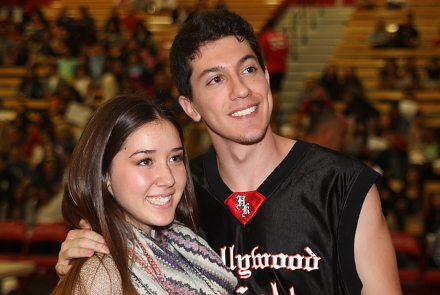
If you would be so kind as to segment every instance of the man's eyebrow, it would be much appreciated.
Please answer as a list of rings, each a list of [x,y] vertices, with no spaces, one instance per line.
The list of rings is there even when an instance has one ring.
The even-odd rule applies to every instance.
[[[238,65],[241,65],[247,61],[247,60],[252,59],[256,60],[256,57],[255,56],[251,54],[248,54],[246,55],[240,59]]]
[[[222,71],[220,70],[224,67],[218,66],[216,66],[205,70],[199,75],[198,80],[200,80],[204,76],[210,73],[217,72]],[[247,60],[252,59],[256,60],[256,58],[255,56],[251,54],[247,54],[239,60],[238,64],[239,66],[246,62]]]
[[[204,76],[210,73],[217,72],[218,72],[224,67],[216,66],[205,70],[199,75],[198,80],[200,80]]]

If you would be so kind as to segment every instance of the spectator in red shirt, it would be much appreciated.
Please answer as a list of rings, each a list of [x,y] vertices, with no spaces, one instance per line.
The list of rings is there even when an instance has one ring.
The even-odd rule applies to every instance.
[[[287,59],[289,48],[289,44],[287,36],[282,32],[276,30],[275,25],[276,24],[274,19],[270,19],[264,29],[259,39],[262,48],[262,52],[264,57],[267,70],[269,74],[270,82],[270,86],[273,98],[273,116],[276,117],[279,113],[279,94],[285,74],[287,66]]]
[[[142,21],[141,17],[138,14],[134,8],[130,6],[128,6],[128,10],[126,15],[122,18],[121,23],[124,32],[130,35],[133,33],[138,23],[138,22]]]

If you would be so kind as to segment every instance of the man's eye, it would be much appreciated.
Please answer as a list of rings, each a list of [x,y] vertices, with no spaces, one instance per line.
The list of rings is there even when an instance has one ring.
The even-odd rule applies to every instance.
[[[208,84],[219,83],[221,80],[222,79],[218,76],[214,77],[214,78],[210,80]]]
[[[251,66],[251,67],[246,68],[244,72],[248,73],[252,73],[256,71],[257,69],[255,67]]]

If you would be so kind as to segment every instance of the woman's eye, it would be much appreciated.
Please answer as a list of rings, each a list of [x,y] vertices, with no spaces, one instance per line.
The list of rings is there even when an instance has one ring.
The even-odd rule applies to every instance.
[[[150,165],[152,162],[152,160],[148,158],[146,159],[144,159],[139,162],[139,165]]]
[[[171,158],[171,161],[174,162],[178,162],[183,160],[183,154],[178,154],[180,155],[176,155]]]

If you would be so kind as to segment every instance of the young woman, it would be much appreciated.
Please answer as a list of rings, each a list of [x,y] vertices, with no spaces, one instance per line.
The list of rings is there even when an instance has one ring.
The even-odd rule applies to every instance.
[[[183,133],[175,117],[165,106],[145,97],[135,96],[121,96],[112,99],[100,106],[89,121],[77,145],[65,175],[65,187],[63,203],[63,217],[72,228],[79,228],[80,219],[88,221],[94,231],[103,236],[110,250],[110,255],[96,254],[92,257],[73,260],[71,270],[59,283],[53,294],[190,294],[231,294],[236,284],[236,278],[223,264],[219,256],[196,233],[198,226],[198,214],[187,156],[183,148]]]

